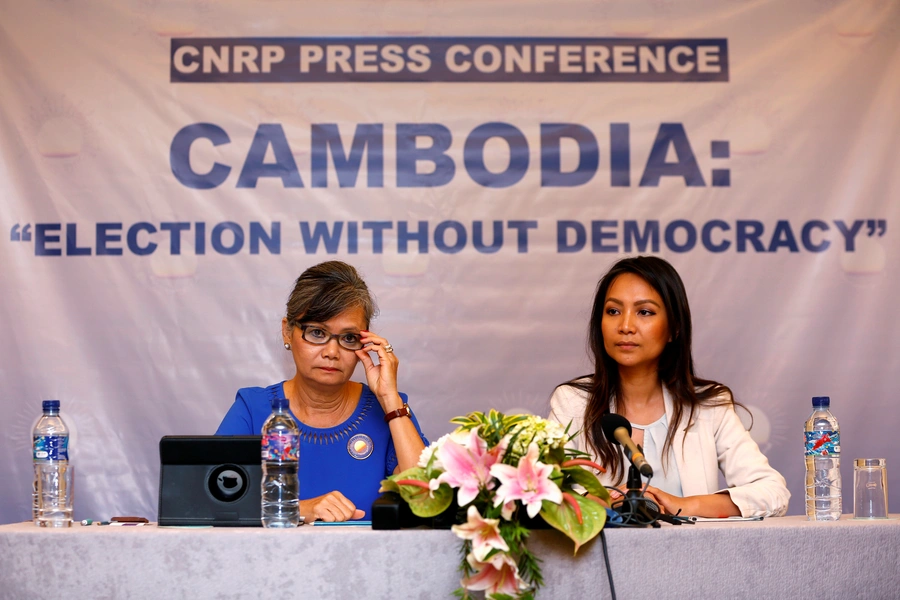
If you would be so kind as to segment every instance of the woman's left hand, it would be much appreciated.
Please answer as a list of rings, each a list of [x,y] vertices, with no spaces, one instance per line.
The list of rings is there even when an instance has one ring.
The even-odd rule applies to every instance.
[[[365,347],[355,352],[365,368],[368,385],[376,396],[385,413],[401,408],[403,404],[398,392],[397,375],[399,361],[390,344],[386,339],[368,331],[362,331],[360,335],[361,340]],[[375,364],[370,353],[375,352],[378,357],[378,364]]]
[[[740,509],[733,502],[729,493],[723,492],[711,494],[681,497],[670,494],[652,486],[648,486],[647,491],[652,493],[663,511],[670,514],[677,514],[681,510],[684,516],[719,517],[736,516],[741,514]]]

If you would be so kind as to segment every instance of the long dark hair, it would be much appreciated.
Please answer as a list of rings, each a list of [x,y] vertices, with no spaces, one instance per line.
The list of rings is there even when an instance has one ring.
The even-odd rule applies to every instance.
[[[622,392],[618,365],[605,351],[601,325],[608,289],[619,275],[630,273],[641,277],[660,295],[667,315],[671,339],[660,357],[658,368],[659,379],[672,395],[674,409],[662,451],[663,456],[671,451],[676,429],[686,410],[691,420],[700,405],[734,404],[730,388],[718,382],[700,378],[695,374],[692,353],[692,331],[691,316],[686,292],[682,280],[672,265],[661,258],[650,256],[638,256],[618,260],[599,281],[594,299],[589,328],[589,344],[595,367],[593,375],[584,376],[565,383],[587,393],[588,397],[584,418],[584,428],[582,433],[602,464],[607,467],[615,484],[620,484],[624,476],[623,458],[621,449],[606,439],[600,426],[601,417],[610,410],[612,401]]]

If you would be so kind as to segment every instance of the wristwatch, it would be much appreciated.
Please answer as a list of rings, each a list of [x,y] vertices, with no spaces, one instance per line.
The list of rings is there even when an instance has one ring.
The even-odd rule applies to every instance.
[[[405,402],[402,407],[399,409],[389,412],[385,414],[384,418],[385,424],[396,418],[401,417],[409,417],[411,413],[410,409]]]

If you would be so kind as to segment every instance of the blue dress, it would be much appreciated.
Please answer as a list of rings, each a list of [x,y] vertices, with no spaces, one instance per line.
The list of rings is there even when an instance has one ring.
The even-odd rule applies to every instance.
[[[384,422],[384,414],[376,397],[369,387],[363,384],[361,396],[353,413],[346,421],[332,428],[316,428],[303,424],[291,413],[300,430],[299,467],[300,500],[313,498],[338,490],[358,508],[366,512],[364,519],[371,519],[371,506],[377,498],[381,480],[392,474],[398,462],[388,424]],[[275,397],[284,397],[284,389],[282,381],[264,388],[256,387],[239,389],[233,404],[217,430],[215,435],[260,435],[263,423],[272,413],[271,402]],[[411,414],[411,418],[425,445],[429,445],[415,417]],[[400,394],[402,401],[407,402],[407,395]]]

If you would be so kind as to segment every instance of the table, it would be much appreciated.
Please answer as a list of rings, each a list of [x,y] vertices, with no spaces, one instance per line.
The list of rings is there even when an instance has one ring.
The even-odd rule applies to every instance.
[[[306,526],[292,530],[218,528],[184,529],[145,527],[76,526],[67,530],[44,530],[27,523],[0,526],[0,598],[50,597],[95,599],[118,598],[245,598],[276,597],[281,589],[302,598],[450,598],[460,579],[456,569],[460,541],[448,530],[375,531],[367,528]],[[854,521],[847,515],[837,522],[809,522],[803,517],[770,518],[760,522],[704,523],[648,529],[607,529],[609,553],[618,598],[712,598],[900,598],[900,520]],[[609,598],[601,544],[597,538],[572,558],[572,545],[557,531],[534,531],[529,545],[542,560],[545,583],[537,598]]]

